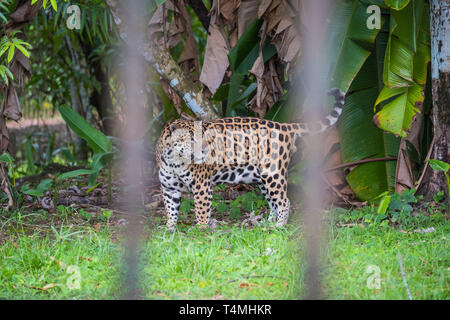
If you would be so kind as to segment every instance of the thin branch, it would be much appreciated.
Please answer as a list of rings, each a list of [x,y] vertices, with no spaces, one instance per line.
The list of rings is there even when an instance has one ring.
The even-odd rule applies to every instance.
[[[432,153],[435,141],[435,137],[433,137],[432,141],[429,148],[427,155],[424,161],[425,163],[425,165],[419,178],[416,187],[416,188],[418,191],[420,187],[425,174],[429,165],[429,162],[426,161],[430,159]]]
[[[406,289],[408,296],[410,300],[413,300],[412,296],[409,289],[406,278],[403,267],[402,262],[402,258],[400,253],[397,254],[399,255],[397,255],[400,267],[401,274],[403,279],[404,285]]]
[[[327,168],[326,167],[325,172],[327,172],[347,167],[361,164],[366,163],[382,161],[393,161],[397,160],[397,157],[386,157],[382,158],[366,159],[345,163],[329,168]]]
[[[280,279],[288,281],[288,279],[284,277],[268,275],[252,275],[248,276],[244,276],[240,278],[235,279],[224,282],[221,284],[219,284],[219,286],[223,286],[222,285],[231,283],[236,282],[240,280],[252,278],[273,278]]]
[[[210,18],[208,9],[207,9],[202,0],[186,0],[186,2],[194,11],[205,29],[206,30],[208,31],[210,22]]]
[[[332,184],[328,179],[322,172],[321,174],[321,178],[339,198],[343,200],[346,204],[358,207],[360,207],[367,204],[367,201],[363,202],[361,202],[351,201],[348,196],[347,196],[343,194],[335,187]]]

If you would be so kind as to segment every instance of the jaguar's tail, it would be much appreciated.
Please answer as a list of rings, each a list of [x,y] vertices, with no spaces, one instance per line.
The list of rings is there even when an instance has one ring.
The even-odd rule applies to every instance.
[[[328,95],[335,97],[335,103],[332,111],[323,119],[314,123],[298,123],[293,125],[297,132],[299,136],[311,135],[320,133],[324,131],[335,124],[341,115],[344,104],[345,93],[341,90],[337,88],[332,88],[334,89],[329,90]]]

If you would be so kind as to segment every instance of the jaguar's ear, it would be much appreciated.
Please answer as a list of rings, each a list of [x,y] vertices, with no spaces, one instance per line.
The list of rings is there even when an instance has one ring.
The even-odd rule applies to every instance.
[[[175,122],[171,122],[173,123],[170,123],[168,128],[170,129],[168,130],[172,133],[178,129],[180,129],[181,128],[179,124]]]

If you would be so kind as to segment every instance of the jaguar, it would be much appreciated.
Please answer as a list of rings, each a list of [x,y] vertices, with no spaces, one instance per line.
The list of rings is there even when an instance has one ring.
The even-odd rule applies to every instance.
[[[327,93],[335,98],[335,102],[332,111],[322,120],[315,123],[283,123],[252,117],[236,117],[222,118],[211,121],[199,121],[178,119],[168,123],[164,126],[156,145],[156,161],[159,168],[159,177],[167,218],[167,227],[173,231],[176,226],[183,192],[189,191],[193,194],[196,224],[206,228],[210,220],[213,186],[219,184],[257,184],[269,204],[270,212],[268,221],[275,222],[276,226],[283,226],[288,222],[290,202],[287,196],[287,177],[290,158],[296,150],[295,143],[297,138],[322,132],[336,123],[343,109],[345,95],[341,90],[334,88]]]

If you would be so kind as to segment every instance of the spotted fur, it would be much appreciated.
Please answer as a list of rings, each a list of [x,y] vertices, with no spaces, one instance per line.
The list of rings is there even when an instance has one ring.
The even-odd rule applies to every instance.
[[[157,162],[159,166],[159,178],[168,220],[167,225],[169,229],[174,229],[177,222],[182,192],[189,191],[193,193],[195,202],[195,212],[197,224],[202,225],[208,224],[211,213],[212,186],[223,183],[233,184],[246,183],[254,183],[259,186],[270,207],[269,221],[276,221],[277,226],[285,225],[288,221],[290,202],[287,196],[287,176],[290,157],[295,151],[295,141],[297,137],[323,132],[338,120],[344,104],[344,93],[337,89],[333,89],[328,93],[334,96],[336,101],[333,110],[324,120],[313,125],[296,123],[282,123],[251,117],[240,117],[226,118],[203,122],[178,119],[165,126],[157,143],[156,152]]]

